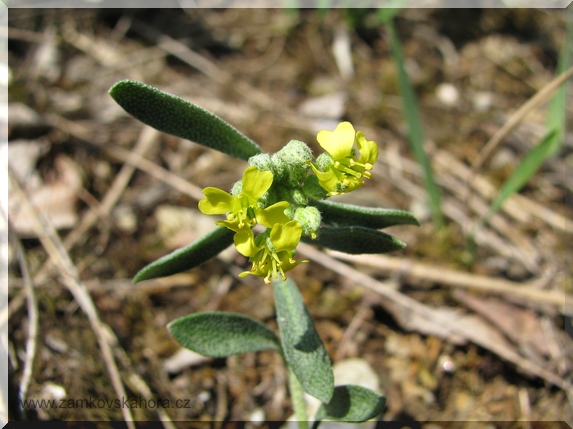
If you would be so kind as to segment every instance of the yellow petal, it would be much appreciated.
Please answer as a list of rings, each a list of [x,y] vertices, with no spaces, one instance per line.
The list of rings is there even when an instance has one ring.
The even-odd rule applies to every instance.
[[[378,146],[374,141],[370,141],[366,140],[362,131],[359,131],[356,135],[357,146],[360,153],[360,158],[359,156],[358,162],[372,166],[374,165],[377,159],[379,154],[379,150]]]
[[[255,245],[254,236],[252,230],[248,227],[241,230],[234,235],[234,242],[235,246],[239,252],[244,256],[249,257],[254,256],[260,249]]]
[[[317,140],[322,148],[326,150],[331,155],[334,160],[339,160],[348,156],[351,156],[355,138],[355,131],[351,123],[347,122],[343,122],[338,124],[338,125],[334,131],[322,130],[317,135]]]
[[[324,189],[330,193],[334,191],[340,181],[340,179],[335,172],[334,168],[330,168],[327,172],[322,172],[317,169],[311,163],[311,167],[315,173],[318,179],[320,186]]]
[[[284,212],[289,205],[289,203],[285,201],[281,201],[270,206],[264,209],[255,209],[255,214],[257,222],[265,227],[272,228],[274,224],[283,224],[289,221],[288,215],[287,217]]]
[[[198,202],[198,206],[200,211],[205,214],[222,214],[233,211],[237,202],[237,198],[222,190],[214,187],[208,187],[202,190],[206,197]]]
[[[300,240],[302,233],[302,226],[297,220],[293,220],[283,224],[275,224],[272,229],[270,235],[271,241],[277,252],[286,251],[291,252],[295,250]]]
[[[255,200],[257,200],[271,187],[273,180],[273,174],[269,171],[262,172],[255,166],[250,166],[244,172],[242,180],[242,193]]]

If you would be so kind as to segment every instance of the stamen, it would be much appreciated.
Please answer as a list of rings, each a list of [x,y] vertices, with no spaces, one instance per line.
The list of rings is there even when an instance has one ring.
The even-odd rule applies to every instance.
[[[347,168],[342,169],[344,172],[357,178],[360,178],[362,175],[362,173],[358,172],[346,167]]]

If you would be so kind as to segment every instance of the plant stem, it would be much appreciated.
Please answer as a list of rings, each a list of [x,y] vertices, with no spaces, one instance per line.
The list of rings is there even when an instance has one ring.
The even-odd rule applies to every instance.
[[[309,429],[309,425],[308,418],[306,410],[306,402],[304,398],[304,392],[300,383],[296,376],[289,365],[287,363],[289,382],[289,386],[292,403],[295,415],[298,422],[299,429]]]

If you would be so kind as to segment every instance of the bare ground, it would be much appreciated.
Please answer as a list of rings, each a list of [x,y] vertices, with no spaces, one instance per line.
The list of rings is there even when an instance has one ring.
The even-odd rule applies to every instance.
[[[177,138],[151,131],[119,109],[106,92],[118,79],[136,79],[183,97],[217,114],[273,153],[293,138],[305,141],[317,152],[316,132],[344,118],[380,145],[381,155],[372,179],[350,202],[412,211],[419,217],[422,227],[392,227],[391,232],[409,244],[404,252],[381,258],[347,260],[341,255],[301,247],[300,253],[311,261],[292,271],[333,361],[360,356],[372,366],[389,401],[381,420],[516,422],[515,427],[529,427],[528,421],[573,421],[571,378],[573,342],[565,302],[572,294],[573,183],[570,175],[573,141],[569,131],[562,148],[476,236],[476,252],[468,251],[466,234],[487,208],[495,191],[543,134],[547,104],[539,103],[497,146],[472,179],[470,168],[488,141],[518,109],[552,80],[565,33],[565,11],[517,10],[403,10],[397,21],[407,66],[420,103],[427,148],[442,193],[446,227],[437,230],[429,215],[420,171],[408,147],[395,67],[384,28],[375,21],[374,14],[250,9],[206,10],[10,10],[10,165],[23,190],[11,186],[11,237],[20,239],[34,288],[31,292],[13,240],[10,263],[10,364],[14,386],[29,385],[27,398],[72,400],[66,408],[30,409],[27,418],[72,420],[114,420],[130,417],[114,406],[81,407],[81,399],[116,399],[124,388],[127,399],[170,401],[172,409],[145,405],[128,409],[136,420],[190,421],[249,420],[258,409],[266,420],[284,420],[291,414],[285,371],[277,355],[265,352],[186,364],[170,373],[164,367],[181,348],[167,333],[166,323],[194,311],[219,310],[245,313],[275,327],[272,290],[257,278],[236,277],[249,264],[233,250],[185,274],[133,286],[130,278],[147,263],[199,237],[212,222],[196,210],[203,186],[229,189],[247,164]],[[58,240],[21,208],[27,194],[57,230],[68,252],[50,245]],[[40,321],[32,357],[25,357],[34,314]],[[23,375],[26,362],[34,362],[30,379]],[[336,58],[332,46],[343,46]]]

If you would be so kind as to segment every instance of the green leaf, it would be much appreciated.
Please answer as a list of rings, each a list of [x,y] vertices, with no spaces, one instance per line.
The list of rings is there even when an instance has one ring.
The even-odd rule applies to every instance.
[[[375,15],[379,23],[385,24],[389,22],[400,12],[402,7],[406,5],[406,0],[391,0],[385,3],[385,7],[378,8]]]
[[[134,278],[133,282],[136,283],[145,280],[173,275],[193,268],[212,258],[232,244],[234,232],[224,227],[218,227],[193,243],[186,247],[174,251],[151,263],[139,271]]]
[[[182,99],[140,82],[128,80],[123,80],[112,86],[109,92],[113,99],[130,114],[142,122],[160,131],[184,138],[220,151],[234,157],[246,160],[250,157],[262,152],[258,145],[220,118],[206,110]]]
[[[486,220],[499,210],[508,197],[517,192],[524,186],[541,165],[550,153],[554,144],[554,138],[558,131],[554,129],[544,137],[542,141],[525,155],[519,164],[512,172],[508,179],[503,184],[497,196],[493,202],[488,212],[484,217]]]
[[[386,398],[371,390],[357,385],[346,385],[335,387],[333,396],[329,403],[322,404],[317,412],[315,419],[315,423],[321,420],[326,419],[333,421],[356,422],[362,422],[374,418],[382,412],[386,404]]]
[[[303,236],[302,240],[308,243],[325,247],[350,254],[377,254],[390,252],[404,249],[407,245],[402,241],[393,236],[374,229],[358,226],[345,226],[343,227],[321,227],[318,233],[318,238],[313,240],[308,237]]]
[[[552,98],[547,113],[547,118],[546,122],[547,132],[553,130],[557,131],[553,138],[550,150],[548,155],[555,155],[561,148],[566,130],[566,114],[568,83],[566,80]],[[568,8],[567,29],[555,74],[557,76],[564,73],[570,66],[571,62],[573,38],[573,8]]]
[[[408,76],[406,70],[399,39],[392,19],[386,23],[386,28],[389,34],[392,56],[398,70],[398,82],[400,91],[404,105],[404,114],[408,127],[408,138],[410,149],[423,170],[426,190],[430,203],[434,224],[438,227],[443,226],[443,218],[441,210],[441,193],[440,189],[435,181],[429,159],[424,147],[424,143],[425,139],[423,133],[422,122],[415,93]]]
[[[244,315],[224,312],[210,312],[206,313],[195,313],[175,320],[167,326],[172,335],[182,346],[202,355],[210,357],[224,357],[237,354],[265,350],[275,350],[280,352],[281,347],[279,339],[271,330],[261,323]]]
[[[304,391],[324,402],[330,402],[334,387],[334,378],[329,357],[305,305],[296,284],[289,278],[287,281],[274,281],[274,292],[278,326],[281,336],[281,340],[284,358],[298,379]]]
[[[323,222],[334,225],[357,225],[370,228],[379,229],[401,224],[415,225],[420,226],[418,221],[410,212],[399,210],[365,207],[328,201],[311,200],[310,204],[318,208],[322,215]]]

